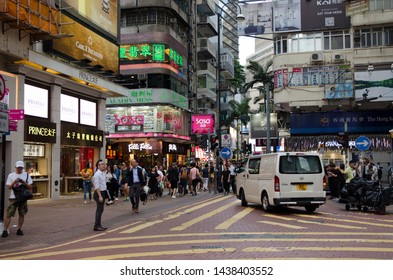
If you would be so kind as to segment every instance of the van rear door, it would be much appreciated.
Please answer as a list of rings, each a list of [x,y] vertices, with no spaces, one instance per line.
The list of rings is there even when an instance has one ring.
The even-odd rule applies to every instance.
[[[280,155],[279,166],[280,193],[280,197],[283,198],[287,197],[294,198],[323,197],[325,196],[323,189],[323,179],[324,173],[321,161],[318,155],[310,154],[286,154]]]

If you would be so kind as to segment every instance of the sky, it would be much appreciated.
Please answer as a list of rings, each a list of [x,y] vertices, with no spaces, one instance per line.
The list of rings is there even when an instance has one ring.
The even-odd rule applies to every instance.
[[[245,66],[246,64],[246,59],[247,57],[255,52],[255,39],[253,38],[248,37],[244,36],[240,36],[239,39],[239,61],[241,65]]]

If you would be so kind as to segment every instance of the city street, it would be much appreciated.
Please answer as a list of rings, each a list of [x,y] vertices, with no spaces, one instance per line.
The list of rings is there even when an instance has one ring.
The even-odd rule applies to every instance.
[[[146,205],[140,205],[140,214],[132,213],[130,203],[119,200],[115,205],[105,206],[102,225],[109,228],[104,232],[93,232],[95,203],[84,205],[80,192],[57,200],[39,200],[29,202],[29,212],[25,219],[24,236],[16,236],[16,227],[17,217],[13,217],[9,237],[0,239],[0,260],[78,260],[82,259],[97,260],[124,259],[180,260],[261,259],[279,260],[298,259],[302,260],[311,259],[393,259],[393,206],[388,206],[385,215],[379,215],[372,211],[364,212],[356,210],[346,211],[343,204],[330,200],[313,214],[307,214],[303,208],[284,209],[268,213],[263,212],[259,206],[242,207],[234,195],[225,196],[221,194],[215,195],[204,192],[194,196],[180,197],[173,199],[166,194],[157,200],[149,200]]]

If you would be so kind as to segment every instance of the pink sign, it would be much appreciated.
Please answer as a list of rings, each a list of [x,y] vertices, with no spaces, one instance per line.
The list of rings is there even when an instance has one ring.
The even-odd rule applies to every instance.
[[[24,109],[16,109],[12,110],[9,110],[9,119],[12,120],[24,120]]]
[[[9,120],[9,131],[17,131],[17,127],[18,127],[17,121],[13,120]]]
[[[143,115],[131,116],[124,116],[116,114],[114,116],[117,122],[116,121],[116,125],[143,125],[144,123],[144,117]]]
[[[214,120],[215,118],[214,114],[200,114],[196,115],[192,115],[192,121],[191,126],[192,134],[213,134],[214,132],[214,128],[215,124]]]

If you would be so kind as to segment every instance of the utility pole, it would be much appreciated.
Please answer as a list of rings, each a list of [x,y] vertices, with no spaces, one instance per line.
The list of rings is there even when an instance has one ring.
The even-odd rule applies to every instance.
[[[266,98],[265,102],[266,104],[266,153],[270,153],[271,151],[271,146],[270,139],[271,141],[270,132],[270,92],[270,84],[268,83],[265,84]]]

